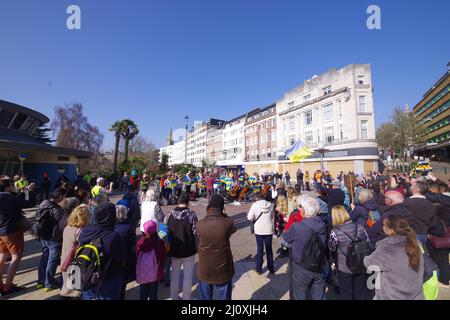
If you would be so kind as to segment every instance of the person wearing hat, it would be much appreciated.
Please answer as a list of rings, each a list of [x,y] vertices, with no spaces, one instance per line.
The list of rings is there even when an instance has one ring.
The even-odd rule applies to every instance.
[[[101,238],[104,256],[102,261],[103,266],[109,265],[107,269],[103,271],[103,278],[100,283],[100,289],[95,285],[84,291],[81,294],[83,300],[92,300],[96,299],[105,300],[116,300],[120,298],[121,289],[124,270],[123,270],[126,260],[126,250],[121,238],[114,230],[117,221],[116,214],[116,206],[110,202],[106,202],[95,208],[94,215],[94,224],[86,226],[81,232],[79,236],[79,242],[80,246],[88,244],[97,239]]]
[[[198,274],[200,295],[202,300],[212,300],[214,287],[218,292],[218,298],[221,300],[231,300],[232,286],[232,278],[235,272],[234,267],[233,258],[230,246],[230,236],[237,231],[232,221],[224,212],[224,200],[222,196],[218,195],[212,195],[208,205],[206,217],[197,223],[197,235],[199,239],[199,251]]]
[[[104,178],[100,177],[96,179],[96,182],[97,184],[92,188],[91,192],[92,198],[94,198],[101,193],[107,194],[110,191],[104,187],[106,182]]]
[[[152,220],[148,220],[143,226],[144,231],[143,236],[138,242],[136,249],[137,254],[136,275],[136,281],[140,286],[140,300],[157,300],[158,283],[164,279],[164,267],[166,258],[166,254],[164,242],[158,235],[157,230],[157,224]]]

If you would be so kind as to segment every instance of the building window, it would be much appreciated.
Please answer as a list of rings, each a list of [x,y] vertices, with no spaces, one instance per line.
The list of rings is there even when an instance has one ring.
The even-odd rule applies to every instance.
[[[364,96],[359,96],[359,112],[366,112],[366,97]]]
[[[313,141],[313,135],[312,131],[307,131],[309,132],[305,132],[305,143],[307,144],[311,144]]]
[[[342,118],[342,109],[341,100],[337,100],[338,107],[339,117],[340,118]]]
[[[362,120],[361,123],[361,137],[363,140],[367,140],[368,138],[368,121],[366,120]]]
[[[333,127],[329,127],[325,128],[325,142],[328,143],[332,143],[334,141],[333,132]]]
[[[311,97],[311,94],[307,94],[309,95],[305,95],[304,98],[304,102],[309,102]]]
[[[276,118],[272,119],[272,127],[275,127],[276,125],[276,119],[274,119]]]
[[[288,107],[293,107],[294,105],[294,101],[292,101],[288,103]]]
[[[276,139],[276,133],[274,130],[271,135],[272,140],[271,138],[272,141],[276,141],[277,137]]]
[[[312,125],[312,111],[307,111],[305,114],[305,122],[307,126],[310,125]]]
[[[289,137],[289,146],[292,146],[295,142],[295,137],[296,136],[292,135],[290,136]]]
[[[340,128],[340,138],[342,142],[343,139],[343,127],[341,123]]]
[[[323,107],[324,117],[324,121],[329,121],[333,119],[333,113],[332,104],[330,104]]]
[[[324,94],[324,96],[331,94],[331,86],[328,86],[322,89]]]
[[[363,85],[364,83],[364,76],[362,75],[358,75],[358,83],[359,85]]]
[[[289,117],[288,120],[288,129],[289,131],[294,130],[295,130],[295,117]]]

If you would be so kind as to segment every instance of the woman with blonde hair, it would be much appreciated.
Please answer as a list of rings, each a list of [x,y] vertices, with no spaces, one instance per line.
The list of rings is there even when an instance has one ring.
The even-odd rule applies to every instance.
[[[63,234],[63,240],[61,257],[62,267],[64,263],[72,253],[74,246],[77,246],[78,240],[79,235],[82,229],[89,224],[90,212],[89,205],[83,204],[75,208],[70,214],[67,220],[67,225],[64,229]],[[66,270],[62,270],[63,285],[60,292],[60,296],[68,298],[80,298],[80,291],[75,290],[67,288],[68,275]]]
[[[289,212],[288,211],[288,202],[287,198],[283,195],[278,195],[277,200],[276,198],[275,217],[275,234],[279,237],[283,231],[285,225],[288,219]]]
[[[363,265],[360,266],[362,270],[354,272],[347,265],[348,247],[352,242],[359,241],[370,241],[364,228],[351,220],[350,216],[345,207],[341,205],[333,206],[331,211],[333,228],[331,232],[328,244],[331,253],[334,257],[337,267],[337,275],[340,286],[340,296],[341,300],[364,300],[368,299],[368,292],[366,284],[367,278]]]

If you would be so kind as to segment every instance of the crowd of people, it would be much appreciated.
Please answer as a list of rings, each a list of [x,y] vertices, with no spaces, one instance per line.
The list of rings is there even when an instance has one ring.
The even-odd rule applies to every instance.
[[[325,299],[326,284],[335,285],[341,299],[430,299],[438,279],[441,286],[448,287],[450,279],[448,232],[450,224],[450,200],[449,185],[430,174],[426,176],[413,176],[398,174],[388,177],[376,172],[361,176],[342,172],[334,179],[329,172],[318,170],[311,175],[298,169],[293,187],[289,173],[279,174],[249,175],[243,172],[169,174],[158,177],[154,188],[147,174],[135,180],[125,172],[119,188],[126,193],[115,205],[108,200],[113,186],[100,176],[94,180],[79,176],[72,186],[67,179],[61,178],[56,189],[51,194],[47,188],[38,195],[24,177],[13,179],[2,177],[0,184],[0,293],[6,297],[25,288],[14,285],[14,279],[24,251],[24,233],[29,230],[40,243],[42,251],[38,267],[36,289],[48,291],[59,290],[60,297],[68,299],[124,299],[127,284],[134,281],[140,286],[140,299],[158,300],[158,287],[163,284],[170,287],[171,300],[178,300],[181,285],[182,299],[190,301],[196,260],[200,299],[211,300],[215,289],[220,299],[231,299],[234,264],[229,238],[237,231],[232,219],[223,212],[228,197],[238,201],[243,191],[252,195],[252,204],[247,214],[256,242],[256,256],[255,271],[262,276],[265,251],[267,268],[270,274],[275,273],[272,240],[277,237],[281,239],[280,256],[289,257],[290,299]],[[198,197],[208,197],[206,217],[200,220],[189,204]],[[21,210],[38,205],[34,223],[30,224]],[[70,284],[74,266],[81,270],[81,285],[75,288]],[[373,273],[382,281],[371,288],[367,282]],[[168,204],[175,205],[167,214],[160,207]],[[9,258],[9,269],[3,282],[3,270]],[[55,275],[59,265],[63,281]],[[301,194],[312,189],[317,193]]]

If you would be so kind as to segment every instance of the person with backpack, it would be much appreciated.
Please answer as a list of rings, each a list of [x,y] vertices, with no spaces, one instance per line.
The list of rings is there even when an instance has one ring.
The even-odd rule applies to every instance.
[[[126,253],[125,246],[120,236],[114,230],[117,221],[116,214],[116,208],[114,204],[107,202],[100,205],[95,209],[94,216],[94,224],[85,227],[81,232],[79,238],[80,247],[72,265],[79,266],[81,275],[81,296],[83,300],[119,300],[121,292],[124,268],[126,261]],[[98,256],[94,253],[98,251]]]
[[[350,216],[344,206],[335,206],[332,210],[332,221],[333,227],[327,244],[332,255],[334,254],[337,267],[337,275],[340,288],[340,300],[364,300],[368,299],[368,292],[366,284],[367,281],[366,270],[363,263],[363,258],[370,254],[369,240],[364,228],[351,220]]]
[[[57,188],[51,195],[49,200],[44,200],[40,205],[36,214],[36,222],[33,228],[34,233],[38,238],[42,247],[42,253],[39,264],[38,271],[38,278],[36,288],[39,289],[45,288],[45,292],[51,291],[60,288],[60,284],[56,282],[55,277],[56,269],[60,262],[61,251],[62,245],[63,227],[60,222],[65,217],[65,212],[62,207],[64,204],[66,197],[66,191],[61,188]]]
[[[380,213],[378,209],[378,204],[374,198],[374,194],[369,189],[364,189],[359,192],[358,197],[358,204],[356,205],[352,203],[350,206],[352,210],[350,213],[351,220],[366,229],[372,227],[375,222],[381,217]]]
[[[372,254],[364,258],[364,265],[369,269],[376,271],[377,277],[375,283],[380,283],[375,288],[375,300],[424,300],[423,286],[424,276],[424,258],[415,233],[404,217],[392,214],[383,220],[383,229],[387,237],[377,242],[376,249]]]
[[[257,201],[253,203],[247,215],[247,219],[254,225],[254,232],[257,244],[256,267],[256,272],[260,275],[262,274],[263,256],[264,246],[266,251],[267,261],[267,268],[272,275],[275,271],[274,268],[272,244],[274,233],[274,205],[270,202],[263,198],[266,196],[271,198],[270,192],[267,195],[260,193],[257,196]]]
[[[33,207],[36,203],[36,199],[34,193],[30,193],[30,197],[27,201],[24,193],[16,194],[14,184],[11,180],[5,178],[0,181],[3,189],[0,193],[0,296],[6,296],[17,292],[26,288],[17,286],[13,282],[14,278],[23,255],[24,245],[24,233],[28,226],[27,220],[21,209]],[[3,281],[3,270],[8,258],[11,258],[5,284]]]
[[[181,271],[183,266],[183,300],[191,300],[191,293],[194,267],[195,265],[195,256],[197,253],[197,241],[196,224],[198,220],[196,213],[189,208],[189,195],[184,193],[180,196],[178,206],[174,209],[166,216],[165,223],[169,231],[169,236],[171,243],[169,254],[172,258],[172,263],[170,289],[171,300],[179,300],[179,291]]]
[[[202,300],[213,300],[213,290],[217,288],[219,295],[219,300],[231,300],[232,292],[232,279],[235,273],[233,259],[230,244],[230,238],[237,230],[232,221],[224,212],[224,199],[219,195],[212,195],[211,200],[207,207],[207,213],[206,217],[198,222],[197,226],[197,230],[199,241],[199,255],[198,274],[200,295]]]
[[[166,257],[166,252],[164,242],[158,235],[157,230],[157,224],[152,220],[148,220],[143,226],[144,230],[142,238],[138,241],[136,249],[137,254],[136,273],[136,281],[140,286],[140,300],[157,300],[157,295],[159,283],[164,279],[164,268]]]
[[[293,300],[305,300],[309,294],[313,300],[325,300],[325,284],[324,269],[326,262],[326,253],[327,233],[326,228],[318,214],[320,210],[319,204],[316,199],[304,195],[301,199],[301,206],[303,209],[303,217],[301,222],[292,224],[289,229],[282,234],[282,239],[290,245],[291,255],[292,261],[290,273],[291,291]]]
[[[80,298],[80,292],[69,288],[67,284],[68,279],[68,275],[66,267],[72,263],[73,261],[75,251],[74,250],[78,248],[79,236],[83,228],[89,224],[89,220],[90,214],[88,205],[82,204],[75,208],[70,214],[67,221],[67,225],[64,229],[63,234],[63,239],[61,257],[61,268],[63,283],[62,288],[59,295],[64,298]]]
[[[135,268],[136,270],[136,251],[135,251],[137,239],[136,238],[136,228],[134,228],[128,218],[128,208],[122,205],[116,205],[116,214],[117,222],[115,226],[114,231],[120,236],[125,248],[126,253],[126,257],[123,276],[122,289],[120,298],[124,299],[126,289],[126,285],[136,279]]]

